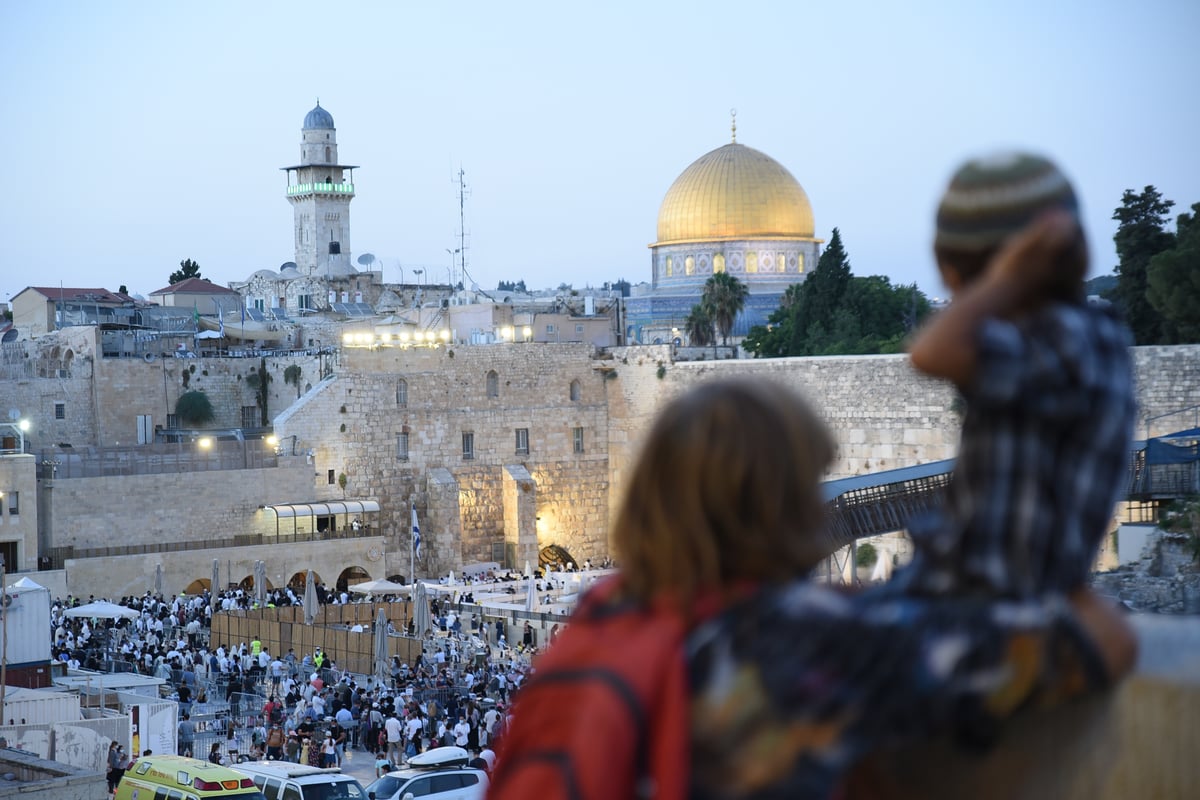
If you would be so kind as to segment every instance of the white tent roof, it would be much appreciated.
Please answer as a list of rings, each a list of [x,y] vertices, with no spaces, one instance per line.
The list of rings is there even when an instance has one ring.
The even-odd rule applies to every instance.
[[[379,502],[371,500],[345,500],[337,501],[302,503],[277,504],[265,506],[266,510],[272,511],[280,518],[286,518],[374,512],[380,511]]]

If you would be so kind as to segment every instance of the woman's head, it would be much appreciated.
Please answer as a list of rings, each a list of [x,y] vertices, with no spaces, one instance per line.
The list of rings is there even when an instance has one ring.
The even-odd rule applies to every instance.
[[[717,588],[741,581],[782,581],[805,573],[828,553],[820,534],[824,514],[819,482],[833,456],[833,442],[822,421],[806,402],[786,387],[763,380],[738,379],[706,382],[665,406],[650,431],[632,475],[615,525],[614,540],[627,589],[643,600],[663,591],[685,603],[699,590]]]

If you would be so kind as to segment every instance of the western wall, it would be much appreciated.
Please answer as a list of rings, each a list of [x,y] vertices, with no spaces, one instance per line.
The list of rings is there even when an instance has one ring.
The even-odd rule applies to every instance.
[[[147,476],[59,479],[53,481],[51,544],[84,547],[143,546],[241,536],[270,536],[280,523],[263,505],[348,499],[376,499],[382,510],[370,523],[378,546],[351,539],[334,549],[280,542],[271,552],[270,575],[290,575],[314,566],[329,583],[345,568],[359,565],[373,578],[409,573],[410,502],[416,505],[423,532],[423,557],[417,575],[443,574],[468,562],[508,559],[519,566],[545,544],[562,544],[578,559],[607,556],[607,526],[643,433],[665,401],[698,382],[720,376],[757,374],[789,384],[808,397],[830,422],[840,449],[830,478],[879,471],[953,456],[957,432],[956,397],[949,387],[914,374],[904,356],[673,362],[670,346],[623,348],[598,353],[586,345],[507,344],[471,347],[347,349],[338,356],[331,377],[317,382],[321,367],[318,357],[268,359],[272,411],[283,454],[274,468]],[[162,414],[182,388],[182,369],[192,375],[190,385],[212,393],[220,425],[237,425],[241,406],[255,402],[244,380],[258,359],[169,359],[167,364],[109,358],[87,371],[77,355],[70,377],[28,375],[3,381],[4,405],[37,408],[57,396],[93,398],[98,431],[80,430],[76,442],[125,443],[136,413]],[[1134,348],[1139,402],[1137,437],[1193,427],[1195,410],[1179,414],[1200,399],[1200,346]],[[93,569],[80,559],[51,585],[93,594],[147,589],[147,557],[107,559],[104,568]],[[187,550],[168,554],[173,575],[207,578],[215,550]],[[283,369],[299,363],[309,390],[296,399],[296,387],[283,384]],[[62,440],[58,429],[31,433],[33,447]],[[517,429],[528,429],[528,454],[517,452]],[[227,561],[242,562],[239,547],[215,553]],[[464,432],[472,435],[472,457],[464,458]],[[407,434],[407,453],[400,453],[399,434]],[[582,452],[576,452],[577,429],[582,431]],[[331,476],[347,475],[345,490]]]

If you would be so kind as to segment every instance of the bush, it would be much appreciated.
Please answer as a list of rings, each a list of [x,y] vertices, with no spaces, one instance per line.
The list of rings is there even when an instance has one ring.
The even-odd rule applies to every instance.
[[[878,559],[879,555],[875,546],[870,543],[862,543],[857,546],[856,567],[870,567],[874,566]]]
[[[215,418],[215,412],[209,399],[205,393],[200,391],[191,391],[183,393],[177,402],[175,413],[183,424],[189,427],[199,427],[212,422]]]

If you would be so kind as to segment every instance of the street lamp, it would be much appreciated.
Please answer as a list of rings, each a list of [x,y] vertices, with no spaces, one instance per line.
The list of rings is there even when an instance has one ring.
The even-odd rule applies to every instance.
[[[413,269],[414,274],[417,276],[417,281],[419,282],[421,281],[421,277],[425,271],[422,269]]]
[[[453,272],[455,264],[455,257],[461,252],[461,248],[452,250],[446,247],[446,252],[450,255],[451,263],[450,269],[448,272],[448,279],[451,286],[454,284],[453,277]]]

